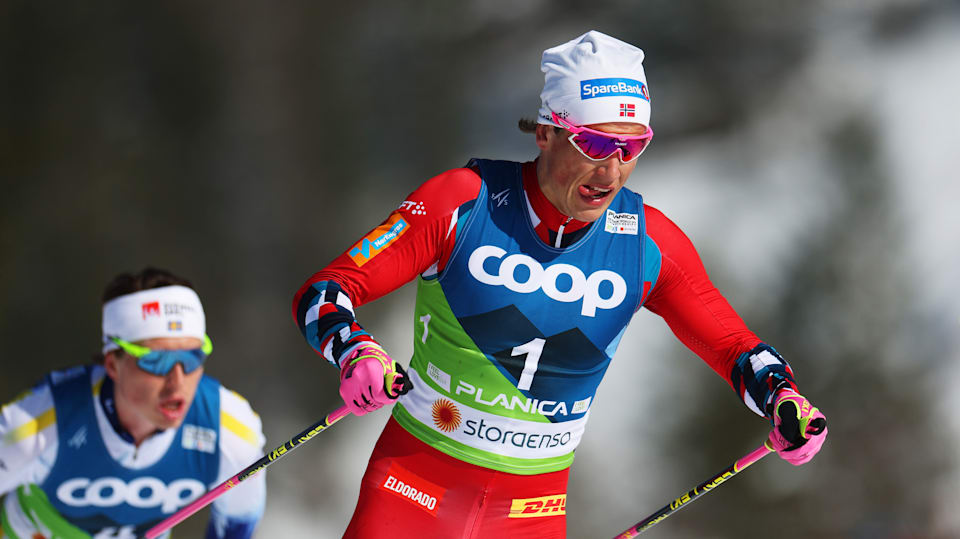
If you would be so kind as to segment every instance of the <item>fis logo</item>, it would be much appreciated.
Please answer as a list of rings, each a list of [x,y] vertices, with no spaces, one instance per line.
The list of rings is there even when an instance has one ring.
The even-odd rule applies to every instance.
[[[505,190],[491,195],[492,200],[496,201],[498,207],[505,205],[508,205],[508,198],[510,189],[505,189]]]
[[[626,297],[627,285],[622,276],[610,270],[598,270],[588,276],[576,266],[560,263],[544,266],[531,257],[521,254],[514,254],[504,257],[506,250],[495,246],[485,245],[474,250],[468,261],[469,272],[479,282],[493,286],[504,286],[514,292],[524,294],[532,293],[542,290],[547,297],[559,302],[582,302],[581,315],[594,318],[598,309],[611,309],[619,306]],[[500,265],[496,272],[490,274],[484,266],[489,258],[501,259]],[[525,281],[517,282],[515,275],[516,268],[525,267],[529,275]],[[569,289],[561,291],[558,282],[561,275],[566,276],[566,281],[570,283]],[[600,292],[600,286],[608,282],[609,297],[603,297]]]
[[[359,266],[363,266],[395,240],[408,231],[409,225],[399,213],[392,213],[385,222],[370,232],[348,252],[348,256]]]
[[[73,436],[68,439],[67,444],[71,448],[78,449],[85,445],[87,440],[87,431],[86,426],[83,426],[75,432]]]
[[[565,508],[566,494],[547,496],[535,498],[519,499],[513,499],[510,510],[508,514],[508,518],[526,518],[565,515]]]
[[[60,484],[56,491],[57,498],[63,503],[72,507],[113,507],[126,504],[139,509],[159,507],[164,514],[171,513],[204,493],[206,489],[199,480],[186,478],[174,480],[168,485],[158,478],[146,476],[137,478],[128,483],[117,477],[103,477],[93,480],[81,477],[67,480]]]
[[[144,303],[141,305],[142,317],[144,321],[150,316],[161,316],[159,302],[155,301],[154,302]]]
[[[603,78],[597,79],[584,80],[580,82],[580,94],[581,100],[603,97],[622,96],[629,96],[638,98],[649,101],[649,96],[645,84],[634,79],[626,78]]]

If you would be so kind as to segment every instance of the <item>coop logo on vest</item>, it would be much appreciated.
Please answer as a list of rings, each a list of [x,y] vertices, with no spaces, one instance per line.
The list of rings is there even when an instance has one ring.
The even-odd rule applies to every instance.
[[[147,508],[160,507],[164,514],[172,513],[205,492],[205,487],[199,480],[186,478],[174,480],[168,485],[156,477],[139,477],[127,483],[120,478],[112,477],[103,477],[93,480],[81,477],[65,481],[56,490],[57,498],[65,504],[74,507],[94,506],[99,507],[114,507],[125,503],[136,508]]]
[[[468,261],[468,267],[472,276],[482,283],[494,286],[504,286],[513,292],[526,294],[542,290],[547,297],[560,302],[573,302],[582,301],[581,312],[582,316],[595,317],[597,309],[611,309],[617,307],[626,298],[627,286],[622,276],[610,270],[597,270],[588,276],[579,268],[570,264],[558,263],[544,266],[532,257],[521,254],[512,254],[504,258],[506,251],[496,246],[484,245],[474,250]],[[490,273],[485,266],[489,258],[501,259],[499,269]],[[516,271],[518,267],[525,267],[529,276],[522,282],[517,280]],[[564,281],[570,287],[564,291],[558,283],[561,276],[565,276]],[[607,297],[601,295],[601,285],[608,283],[606,287]]]

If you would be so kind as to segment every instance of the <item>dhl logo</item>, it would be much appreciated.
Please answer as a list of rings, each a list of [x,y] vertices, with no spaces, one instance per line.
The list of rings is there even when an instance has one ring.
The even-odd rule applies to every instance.
[[[392,213],[385,222],[374,229],[364,237],[361,241],[348,251],[348,256],[359,266],[363,266],[390,244],[409,230],[409,225],[399,213]]]
[[[527,518],[560,515],[565,515],[565,510],[566,494],[560,494],[535,498],[517,499],[513,499],[510,510],[508,514],[508,518]]]

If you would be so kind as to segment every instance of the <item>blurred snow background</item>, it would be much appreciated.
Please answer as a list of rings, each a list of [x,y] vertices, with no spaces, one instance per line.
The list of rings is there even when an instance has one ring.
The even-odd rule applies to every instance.
[[[289,300],[300,283],[374,225],[425,178],[476,156],[526,160],[535,157],[534,141],[513,128],[519,116],[533,116],[539,103],[541,50],[595,28],[644,47],[657,136],[627,184],[679,224],[695,242],[712,278],[749,325],[793,363],[801,388],[830,418],[831,437],[817,460],[798,470],[771,457],[656,528],[651,537],[758,537],[775,528],[779,537],[953,537],[960,536],[957,397],[960,321],[958,269],[960,126],[960,2],[898,1],[773,4],[750,0],[715,3],[621,2],[588,5],[574,2],[421,2],[409,7],[362,1],[344,5],[228,3],[49,7],[19,1],[0,6],[0,253],[0,335],[11,369],[0,380],[0,401],[6,401],[50,369],[83,362],[99,342],[99,292],[113,274],[154,263],[193,278],[204,299],[217,352],[207,371],[249,398],[264,420],[269,447],[277,446],[336,406],[336,374],[308,351],[289,318]],[[650,312],[640,311],[631,325],[593,405],[590,424],[572,471],[568,508],[569,537],[611,537],[761,443],[768,428]],[[390,412],[383,410],[362,419],[349,418],[268,470],[269,505],[257,537],[336,537],[349,521],[367,457]],[[412,286],[359,309],[360,321],[405,363],[411,351]],[[181,526],[186,538],[202,532],[199,516]]]

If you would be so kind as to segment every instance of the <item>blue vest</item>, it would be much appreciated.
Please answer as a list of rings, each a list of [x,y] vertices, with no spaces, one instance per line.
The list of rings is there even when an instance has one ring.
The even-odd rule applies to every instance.
[[[108,527],[117,530],[125,527],[140,536],[148,529],[205,492],[217,478],[220,458],[218,440],[220,411],[219,382],[206,376],[201,378],[194,400],[165,455],[150,467],[134,470],[122,466],[111,457],[101,437],[94,407],[94,396],[91,389],[91,373],[95,367],[86,366],[70,371],[53,373],[48,378],[55,405],[59,444],[56,460],[46,480],[40,485],[54,508],[66,519],[79,528],[93,535]]]
[[[524,198],[520,163],[504,161],[475,160],[470,163],[478,167],[483,183],[476,205],[458,233],[457,245],[441,279],[443,292],[455,316],[469,337],[508,380],[513,380],[528,398],[544,401],[568,402],[594,395],[630,319],[656,281],[660,266],[659,250],[646,235],[642,196],[623,187],[606,211],[575,244],[559,249],[545,244],[535,233]],[[571,413],[549,417],[553,422],[579,419],[584,413]],[[530,354],[537,354],[536,365],[531,365]]]

